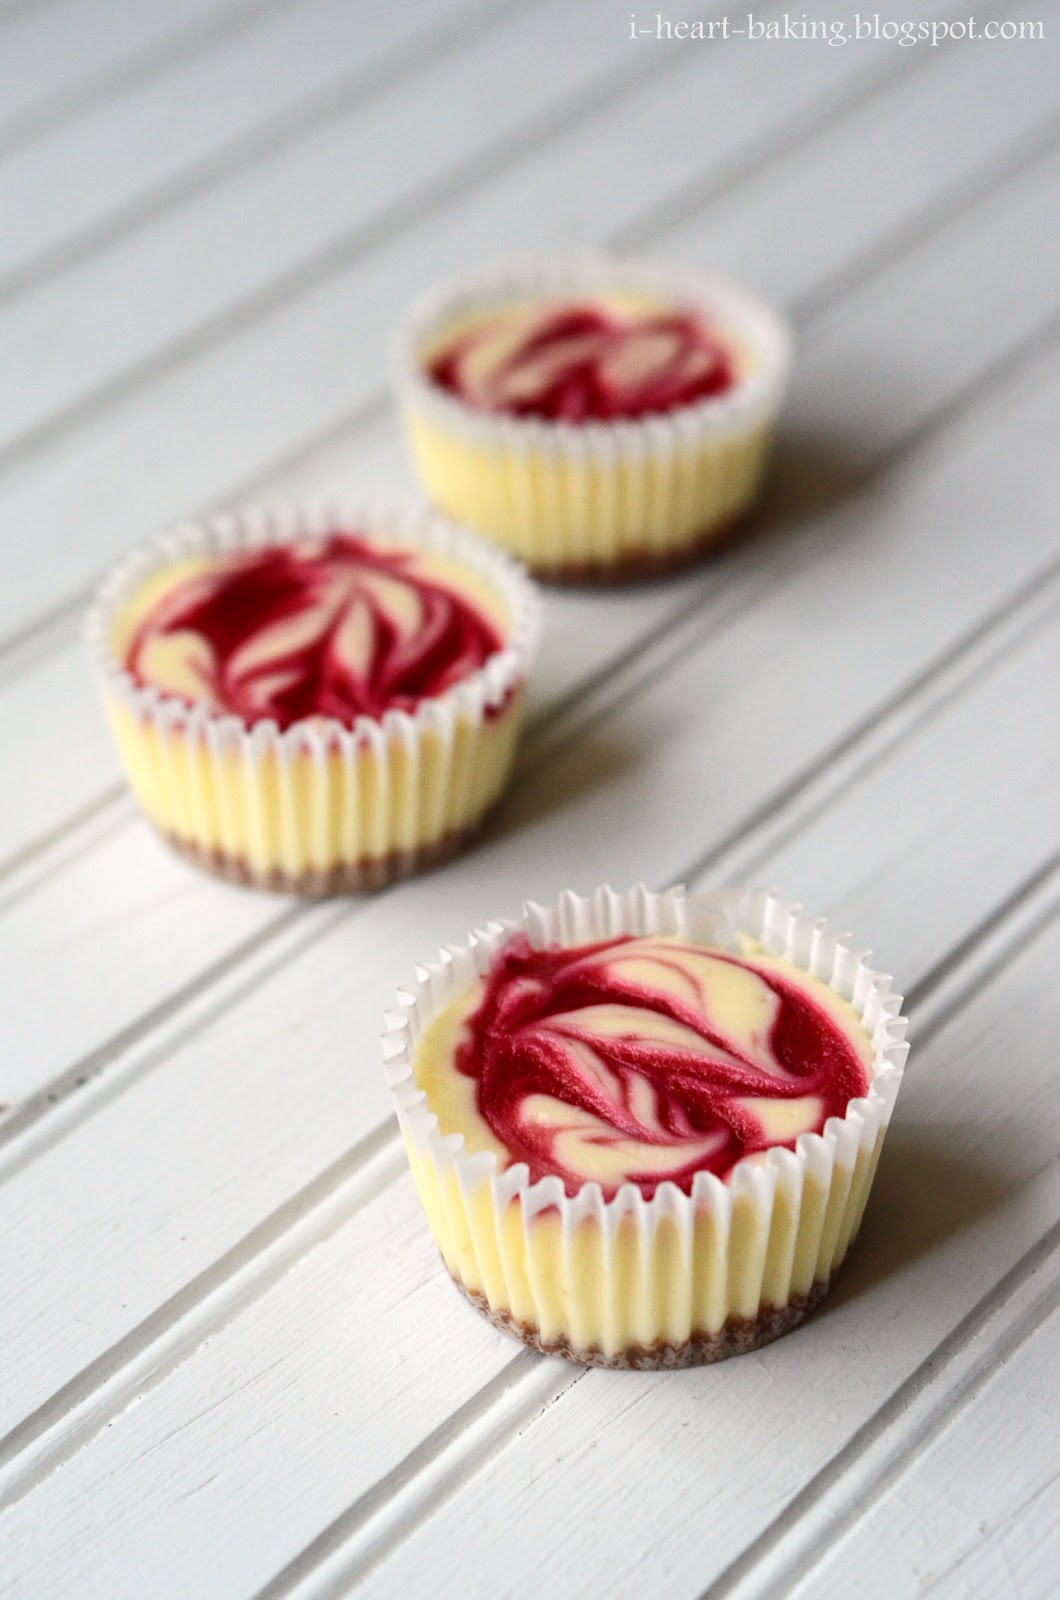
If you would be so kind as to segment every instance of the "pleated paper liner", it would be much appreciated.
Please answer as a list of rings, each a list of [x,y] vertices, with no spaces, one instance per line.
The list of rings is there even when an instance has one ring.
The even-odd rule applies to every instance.
[[[824,1296],[860,1225],[906,1061],[905,1022],[889,977],[870,968],[867,956],[764,889],[652,893],[641,887],[621,895],[605,887],[587,900],[567,891],[552,908],[529,905],[517,922],[494,923],[417,973],[383,1041],[388,1074],[413,1174],[442,1258],[458,1287],[490,1320],[539,1350],[611,1367],[680,1367],[708,1362],[765,1344],[795,1326]],[[670,933],[736,950],[745,936],[823,981],[852,1004],[873,1041],[874,1067],[868,1092],[816,1133],[741,1160],[726,1180],[701,1171],[687,1194],[668,1181],[648,1200],[630,1183],[607,1202],[594,1182],[569,1197],[559,1176],[531,1183],[525,1163],[501,1170],[493,1152],[467,1153],[463,1134],[443,1135],[412,1069],[417,1039],[430,1021],[488,970],[497,952],[517,932],[525,932],[534,948],[580,945],[628,935]]]
[[[104,581],[90,615],[89,641],[107,715],[130,786],[150,821],[186,858],[235,882],[316,895],[371,888],[445,858],[469,839],[498,800],[510,773],[539,626],[539,601],[522,570],[502,553],[435,514],[327,505],[318,507],[246,507],[181,526],[129,556]],[[482,668],[436,698],[425,699],[411,712],[397,709],[347,725],[332,717],[315,717],[281,731],[272,719],[249,723],[134,681],[111,645],[114,621],[147,579],[198,555],[252,550],[336,531],[355,532],[380,545],[430,551],[460,566],[497,596],[508,614],[507,643]]]
[[[540,577],[562,581],[611,583],[649,575],[686,564],[723,540],[750,510],[759,490],[789,367],[791,338],[781,318],[757,298],[721,279],[657,263],[582,257],[531,261],[440,291],[412,309],[396,353],[398,393],[414,459],[428,495],[442,510],[516,554]],[[590,297],[607,293],[628,294],[699,311],[736,347],[742,373],[730,391],[641,419],[577,424],[479,411],[429,379],[423,354],[462,319],[515,302],[560,296]]]

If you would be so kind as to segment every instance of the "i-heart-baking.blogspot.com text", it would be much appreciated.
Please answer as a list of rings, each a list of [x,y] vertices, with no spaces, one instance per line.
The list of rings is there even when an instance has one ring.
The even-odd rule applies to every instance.
[[[1043,40],[1045,26],[1041,20],[986,19],[972,15],[957,19],[906,20],[882,16],[879,12],[867,13],[854,12],[849,18],[819,18],[806,13],[785,12],[779,16],[761,17],[752,12],[709,19],[674,18],[662,12],[646,13],[629,12],[628,30],[630,39],[681,40],[705,42],[745,39],[752,42],[818,42],[833,46],[875,39],[906,47],[925,44],[934,48],[954,39],[1008,42]]]

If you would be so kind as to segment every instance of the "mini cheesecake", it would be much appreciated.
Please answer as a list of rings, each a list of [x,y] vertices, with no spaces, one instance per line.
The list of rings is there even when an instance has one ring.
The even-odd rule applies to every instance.
[[[509,932],[473,962],[478,972],[419,1017],[396,1093],[414,1174],[444,1260],[459,1287],[489,1318],[536,1348],[606,1365],[685,1365],[708,1361],[767,1342],[796,1324],[826,1291],[860,1222],[894,1089],[895,1031],[884,979],[852,968],[840,945],[819,943],[812,969],[830,963],[827,977],[798,963],[798,918],[790,950],[766,948],[762,915],[720,941],[707,937],[701,896],[680,931],[627,932],[590,942],[534,938],[527,927]]]
[[[436,520],[333,521],[247,512],[165,541],[127,563],[105,586],[93,616],[92,635],[107,708],[130,783],[148,816],[179,850],[228,877],[269,887],[321,893],[376,885],[456,849],[499,796],[510,767],[534,627],[535,606],[526,582],[511,565]]]
[[[429,494],[440,506],[519,555],[542,577],[610,581],[681,564],[713,544],[749,509],[759,484],[787,367],[788,336],[772,312],[732,286],[648,264],[581,260],[533,266],[438,296],[412,315],[399,354],[399,382],[414,457]]]

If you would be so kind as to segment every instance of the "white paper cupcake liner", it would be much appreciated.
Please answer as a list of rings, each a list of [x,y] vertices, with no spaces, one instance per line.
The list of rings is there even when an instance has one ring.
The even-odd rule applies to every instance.
[[[414,1176],[443,1258],[459,1287],[496,1323],[539,1349],[610,1366],[680,1366],[711,1360],[764,1343],[795,1325],[826,1291],[860,1224],[908,1054],[900,997],[891,991],[891,979],[868,966],[868,956],[766,890],[729,890],[690,895],[678,888],[657,895],[640,886],[623,895],[602,887],[588,900],[566,891],[554,907],[528,905],[519,921],[491,923],[462,948],[446,950],[438,963],[419,969],[383,1039],[387,1072]],[[443,1135],[412,1069],[416,1042],[430,1021],[489,969],[499,949],[517,932],[525,932],[535,948],[586,944],[626,934],[672,933],[735,950],[744,935],[823,981],[852,1004],[871,1037],[875,1060],[869,1091],[817,1132],[739,1162],[725,1181],[708,1172],[696,1174],[688,1194],[667,1180],[648,1201],[632,1183],[606,1201],[597,1183],[587,1183],[571,1198],[558,1176],[531,1183],[525,1163],[501,1170],[493,1152],[468,1153],[461,1133]]]
[[[790,362],[790,333],[781,318],[761,301],[725,280],[654,262],[580,256],[529,260],[433,294],[413,308],[399,342],[396,358],[397,386],[417,465],[431,498],[450,514],[513,551],[541,576],[605,579],[676,564],[715,541],[751,507],[761,477]],[[645,295],[701,311],[737,344],[748,368],[729,392],[646,418],[581,424],[483,413],[441,388],[425,372],[422,356],[433,340],[466,317],[522,299],[611,292]]]
[[[223,876],[265,887],[320,894],[372,887],[441,858],[461,845],[500,796],[510,771],[526,683],[539,633],[539,602],[522,569],[500,552],[434,513],[323,504],[240,508],[177,527],[124,559],[102,583],[90,613],[87,639],[108,715],[132,789],[149,817],[179,850]],[[347,725],[332,717],[315,717],[281,730],[271,718],[252,723],[134,681],[110,644],[115,619],[141,586],[156,573],[197,555],[243,551],[332,532],[357,531],[376,543],[428,550],[469,570],[495,590],[510,614],[507,643],[476,672],[438,697],[423,700],[412,712],[397,709]]]

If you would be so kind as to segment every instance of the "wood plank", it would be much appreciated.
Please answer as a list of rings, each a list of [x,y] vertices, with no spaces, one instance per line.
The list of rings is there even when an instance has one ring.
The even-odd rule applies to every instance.
[[[171,1480],[153,1552],[127,1545],[125,1561],[100,1563],[94,1548],[81,1573],[80,1592],[87,1598],[129,1592],[119,1569],[148,1575],[153,1596],[249,1594],[270,1575],[290,1551],[290,1529],[313,1519],[318,1501],[339,1503],[343,1485],[368,1488],[379,1472],[394,1464],[434,1426],[443,1426],[455,1405],[472,1398],[489,1376],[502,1371],[512,1356],[506,1341],[484,1323],[462,1339],[463,1308],[438,1275],[435,1252],[423,1229],[412,1185],[405,1176],[367,1204],[341,1230],[345,1246],[373,1267],[346,1280],[340,1292],[325,1252],[312,1252],[296,1270],[296,1285],[308,1307],[331,1282],[331,1315],[314,1319],[311,1338],[284,1296],[268,1308],[276,1315],[260,1323],[267,1364],[298,1353],[300,1372],[281,1409],[260,1409],[266,1393],[256,1372],[236,1372],[222,1359],[210,1378],[217,1383],[205,1406],[225,1406],[231,1429],[190,1461],[191,1479]],[[209,1554],[200,1566],[187,1542],[189,1504],[200,1528],[200,1506],[245,1447],[262,1461],[282,1462],[290,1423],[304,1411],[297,1387],[313,1375],[328,1390],[331,1421],[346,1417],[347,1452],[339,1481],[325,1486],[333,1468],[312,1445],[303,1457],[306,1468],[282,1517],[268,1517],[242,1550],[209,1538]],[[12,1556],[4,1576],[9,1594],[58,1595],[63,1585],[56,1560],[28,1529],[34,1496],[0,1519]],[[416,1344],[437,1340],[464,1350],[463,1373],[427,1388],[420,1365],[409,1360]],[[139,1533],[134,1496],[108,1514],[107,1544],[117,1549]],[[181,1395],[168,1421],[178,1440],[196,1427]],[[369,1434],[364,1416],[366,1403],[376,1425]],[[54,1529],[57,1545],[65,1542],[65,1528]],[[406,1338],[409,1327],[418,1328],[418,1341]],[[233,1401],[243,1413],[239,1420],[228,1407]],[[129,1462],[121,1469],[128,1482]]]
[[[113,790],[117,779],[113,754],[106,741],[96,692],[87,664],[85,648],[80,640],[59,653],[37,662],[28,670],[0,688],[0,742],[11,770],[17,764],[22,779],[0,806],[0,865],[18,857],[31,846],[61,835],[71,818],[92,807],[107,789]],[[69,732],[69,764],[63,783],[57,783],[53,760],[56,707],[60,708]]]
[[[18,15],[5,19],[0,62],[0,150],[16,139],[20,141],[107,92],[114,92],[125,79],[164,69],[166,62],[215,37],[220,27],[234,26],[263,8],[262,1],[219,4],[217,0],[158,0],[147,6],[136,0],[64,0],[57,4],[28,6]]]
[[[870,203],[857,212],[841,245],[834,229],[829,241],[832,255],[816,259],[813,278],[796,229],[781,229],[776,249],[761,250],[761,229],[792,188],[787,160],[755,189],[750,218],[744,222],[740,256],[724,255],[725,264],[738,272],[754,272],[756,261],[769,259],[778,275],[777,288],[790,260],[793,292],[805,295],[836,262],[845,262],[879,242],[884,221],[899,226],[941,183],[961,174],[943,161],[938,167],[914,153],[923,146],[927,125],[922,119],[962,104],[972,84],[963,76],[946,77],[939,86],[933,73],[925,82],[936,91],[925,98],[919,84],[883,107],[869,106],[849,120],[848,137],[841,142],[847,183],[860,183]],[[113,770],[101,726],[91,712],[79,645],[68,650],[61,666],[38,665],[28,681],[0,691],[0,735],[10,747],[32,747],[48,734],[43,704],[85,706],[85,718],[77,723],[86,746],[61,793],[51,785],[46,765],[31,759],[26,762],[31,780],[14,796],[0,823],[0,859],[24,848],[36,836],[57,829],[65,815],[92,807]],[[266,485],[266,492],[288,494],[340,491],[355,496],[404,497],[413,486],[388,421],[361,436],[355,449],[344,441],[279,474]],[[810,192],[840,182],[832,156],[834,144],[830,129],[802,153]],[[713,211],[698,219],[696,233],[685,231],[683,248],[694,257],[724,241],[735,212],[728,206],[718,226]],[[879,121],[896,145],[893,167],[873,166],[866,175],[854,152]],[[659,589],[628,607],[631,626],[644,607],[649,623],[666,608],[655,609]],[[981,156],[989,147],[970,137],[960,145],[966,159]],[[630,119],[634,145],[643,140],[639,119]],[[878,196],[873,192],[873,174],[887,172]],[[899,192],[890,177],[896,168],[905,181]],[[901,129],[912,130],[911,144],[902,145]],[[546,648],[542,670],[546,672],[554,654]],[[595,192],[586,167],[586,196]],[[609,127],[609,138],[615,139],[621,131]],[[572,633],[583,632],[572,617]],[[977,118],[976,128],[989,126]],[[654,107],[650,96],[644,110]]]
[[[779,121],[808,113],[820,94],[821,77],[789,63],[766,94],[749,94],[757,79],[747,71],[720,74],[709,97],[698,79],[685,77],[685,94],[643,101],[631,145],[621,128],[626,104],[613,116],[595,114],[569,143],[561,135],[545,154],[515,144],[503,183],[496,182],[427,218],[395,248],[382,248],[366,262],[353,261],[332,279],[195,363],[166,377],[93,423],[88,417],[58,454],[28,460],[0,486],[0,510],[13,528],[33,529],[42,558],[31,566],[10,561],[0,567],[0,629],[25,625],[37,610],[86,583],[106,560],[165,519],[224,495],[236,493],[275,459],[369,401],[377,404],[394,321],[410,296],[438,275],[479,265],[504,240],[506,249],[598,240],[618,207],[642,207],[660,185],[651,135],[674,133],[693,115],[702,137],[674,143],[683,152],[674,181],[702,167],[704,148],[715,166]],[[309,170],[296,174],[299,211],[312,203],[321,179]],[[252,206],[244,195],[234,214],[240,219],[275,210],[270,190]],[[555,160],[563,160],[564,187],[554,184]],[[335,328],[349,330],[349,342],[335,339]]]
[[[1055,136],[1058,98],[1045,87],[1050,74],[1044,53],[1014,52],[1002,62],[997,53],[969,51],[951,54],[910,78],[880,103],[867,105],[841,125],[823,128],[810,153],[795,150],[760,173],[753,173],[712,202],[709,246],[712,262],[771,297],[780,297],[798,308],[820,305],[823,293],[837,294],[852,269],[899,227],[924,237],[938,221],[936,193],[944,187],[954,190],[942,204],[960,203],[960,185],[990,153],[1026,146],[1039,128]],[[706,242],[696,216],[676,217],[666,225],[667,249],[699,260]],[[755,221],[760,209],[772,219],[775,239],[786,241],[780,254],[764,249]],[[995,90],[1006,99],[1005,118],[977,119],[974,112]],[[991,139],[983,140],[983,120],[993,122]]]
[[[833,266],[879,241],[884,224],[901,224],[909,211],[992,149],[993,125],[976,118],[971,135],[957,142],[938,165],[913,150],[930,151],[924,119],[963,105],[976,84],[954,60],[945,74],[932,72],[901,95],[856,111],[846,122],[846,136],[839,144],[847,170],[835,171],[833,129],[770,168],[755,191],[752,212],[745,218],[740,206],[722,201],[709,212],[711,245],[722,242],[721,260],[736,273],[754,271],[763,254],[759,248],[762,222],[791,191],[791,162],[803,161],[809,193],[858,180],[870,201],[854,213],[840,207],[836,214],[853,218],[844,237],[832,229],[828,253],[809,263],[796,229],[780,229],[783,248],[766,253],[780,273],[791,267],[791,283],[768,285],[782,295],[805,291]],[[79,641],[54,661],[39,662],[23,678],[0,688],[0,739],[18,754],[27,779],[0,816],[0,861],[55,830],[67,816],[98,804],[100,793],[115,781],[111,754],[94,710]],[[404,498],[414,487],[389,418],[359,436],[355,450],[345,441],[279,473],[262,491],[281,495],[339,493],[355,497]],[[606,117],[597,134],[615,154],[616,165],[643,144],[646,128],[660,111],[672,105],[679,85],[674,83],[649,87],[620,117]],[[49,733],[46,706],[73,708],[80,748],[61,792],[53,783],[48,765],[38,754]],[[863,170],[853,151],[879,122],[893,142],[894,163]],[[654,588],[628,607],[629,623],[650,623],[670,606],[670,590]],[[731,254],[723,244],[734,217],[743,224],[742,255]],[[706,223],[701,214],[682,248],[701,249]],[[549,674],[556,654],[547,638],[539,674]],[[648,196],[632,183],[626,185],[630,203],[643,204]],[[600,191],[586,166],[584,203]],[[571,615],[570,637],[594,637]],[[548,188],[542,183],[530,209],[547,200]],[[879,196],[873,192],[874,175],[886,173]],[[1035,98],[1021,95],[1031,117]],[[78,318],[75,325],[96,327],[90,319]],[[900,186],[891,179],[896,168],[904,181]],[[581,211],[584,226],[596,220]],[[552,698],[547,681],[541,699]],[[572,608],[560,605],[564,619]]]
[[[1031,1332],[1020,1328],[1026,1342],[1004,1347],[999,1367],[971,1375],[979,1385],[958,1415],[932,1418],[937,1431],[911,1460],[901,1462],[901,1471],[863,1518],[821,1554],[821,1563],[790,1594],[801,1600],[811,1594],[821,1600],[839,1600],[848,1595],[852,1574],[857,1573],[859,1592],[882,1600],[1009,1595],[1049,1600],[1060,1565],[1060,1523],[1055,1482],[1060,1471],[1055,1426],[1055,1399],[1060,1373],[1060,1311],[1052,1310]]]
[[[109,1089],[90,1116],[11,1180],[5,1198],[13,1239],[45,1228],[64,1267],[61,1280],[43,1272],[35,1251],[11,1263],[0,1334],[11,1372],[9,1427],[225,1252],[274,1209],[379,1128],[389,1113],[384,1084],[371,1059],[382,999],[405,969],[486,916],[514,908],[525,895],[550,896],[567,882],[584,889],[637,874],[664,883],[827,747],[852,716],[864,716],[891,683],[912,679],[958,622],[963,597],[955,584],[936,596],[933,626],[903,601],[917,583],[940,587],[917,547],[918,504],[950,508],[937,524],[935,562],[952,567],[950,539],[967,540],[971,505],[988,528],[995,503],[1012,493],[986,440],[1034,449],[1053,412],[1048,390],[996,411],[986,428],[909,467],[907,495],[896,484],[863,502],[849,529],[863,542],[858,564],[837,562],[834,534],[755,610],[705,620],[701,638],[663,678],[650,669],[588,737],[560,750],[547,777],[528,774],[499,831],[478,852],[435,877],[410,882],[336,924],[310,946],[272,952],[241,999],[246,970],[233,975],[235,1004],[211,1017],[218,995],[113,1063]],[[999,849],[1004,883],[1034,869],[1054,840],[1053,820],[1027,800],[1028,826]],[[1012,735],[1031,744],[1009,758],[1014,784],[1037,796],[1052,769],[1036,723],[1012,720]],[[940,898],[921,951],[931,964],[965,929],[972,904]],[[836,624],[810,648],[804,602],[830,570]],[[951,797],[962,793],[977,758],[961,727],[950,745]],[[952,824],[961,873],[981,846],[982,817],[972,811]],[[905,912],[919,876],[899,890],[904,863],[923,869],[916,852],[898,850],[890,878],[893,907]],[[1058,643],[1050,632],[1022,666],[1020,682],[1038,682]],[[928,831],[931,817],[903,808],[883,822],[877,846],[882,855],[911,816]],[[812,902],[826,909],[841,893],[825,850]],[[628,817],[657,818],[631,855]],[[875,597],[881,590],[893,597],[882,626]],[[891,922],[891,947],[904,949],[903,927]],[[972,876],[989,898],[1000,879]],[[77,900],[113,894],[81,885]],[[364,1040],[364,1058],[350,1058],[354,1040]]]
[[[0,366],[9,363],[27,375],[16,391],[0,399],[0,432],[26,444],[104,401],[136,371],[157,376],[159,361],[176,357],[202,325],[230,315],[240,302],[294,271],[303,279],[307,259],[362,224],[365,211],[393,201],[398,187],[381,172],[376,190],[349,184],[348,169],[375,111],[323,131],[291,154],[169,215],[83,268],[23,298],[0,322]],[[891,95],[877,111],[883,128],[870,127],[867,109],[854,115],[851,134],[889,152],[878,166],[883,216],[861,193],[849,203],[850,147],[829,140],[824,190],[830,197],[827,226],[791,230],[797,276],[769,284],[769,290],[790,297],[800,281],[843,259],[843,236],[853,220],[861,232],[881,233],[889,216],[916,204],[908,189],[941,186],[967,173],[1002,140],[1013,149],[1058,101],[1042,53],[1016,51],[996,62],[974,52],[948,59],[934,55],[900,95]],[[651,198],[651,213],[700,171],[701,146],[671,137],[669,124],[702,97],[702,64],[692,57],[611,112],[597,125],[594,151],[606,140],[607,162],[595,158],[584,209],[569,191],[545,201],[545,216],[558,205],[577,216],[578,243],[593,239],[597,217],[621,231],[635,208]],[[823,69],[808,55],[797,73],[786,71],[781,102],[766,101],[760,115],[775,120],[812,85],[833,95],[851,77],[866,79],[876,60],[850,56],[850,73]],[[989,85],[1017,108],[1004,129],[968,114]],[[649,127],[677,153],[649,187],[644,155]],[[792,187],[793,152],[786,159],[781,205],[791,206],[793,189],[823,194],[811,171]],[[936,143],[928,137],[942,118],[948,133]],[[534,205],[523,229],[542,216]],[[745,57],[744,73],[754,65],[753,52]],[[353,345],[350,365],[361,361]]]
[[[1057,593],[1050,584],[1039,599],[945,673],[931,689],[902,704],[806,786],[799,799],[707,867],[706,881],[756,882],[775,878],[793,898],[816,904],[823,862],[848,887],[829,899],[829,914],[840,927],[859,926],[872,936],[875,961],[911,985],[938,960],[938,936],[932,920],[914,916],[898,885],[920,882],[944,886],[948,928],[976,927],[989,904],[1002,904],[1014,878],[1023,878],[1059,843],[1056,822],[1043,800],[1060,781],[1060,753],[1044,731],[1060,719],[1060,682],[1048,660],[1057,644]],[[1028,784],[1008,781],[1015,764],[1027,760],[1039,775]]]
[[[158,1595],[179,1593],[193,1571],[197,1594],[250,1592],[349,1505],[358,1506],[353,1538],[326,1547],[344,1581],[359,1578],[389,1547],[388,1506],[370,1488],[386,1472],[402,1491],[434,1494],[443,1523],[411,1513],[392,1559],[370,1579],[364,1593],[420,1593],[429,1567],[432,1595],[461,1594],[482,1577],[514,1594],[583,1592],[697,1594],[705,1579],[910,1376],[996,1279],[1028,1250],[1060,1197],[1036,1060],[1057,1026],[1056,1007],[1037,1005],[1060,949],[1055,925],[923,1049],[888,1149],[859,1253],[825,1314],[765,1354],[679,1376],[588,1373],[521,1354],[457,1301],[432,1255],[409,1180],[404,1174],[322,1241],[258,1301],[190,1353],[171,1375],[60,1463],[2,1518],[18,1560],[11,1593],[58,1593],[75,1563],[91,1576],[87,1593],[112,1593],[122,1571],[149,1569]],[[485,1389],[485,1456],[457,1461],[464,1422],[457,1407],[480,1419],[474,1395]],[[999,1029],[1014,1047],[1011,1072],[999,1081],[991,1038]],[[608,1506],[606,1538],[585,1538],[586,1506]],[[974,1098],[978,1115],[954,1119],[953,1097]],[[188,1551],[187,1502],[194,1504],[198,1540]],[[402,1459],[423,1443],[408,1477]],[[112,1496],[117,1475],[128,1492]]]
[[[352,107],[402,71],[402,57],[414,66],[430,62],[433,51],[420,49],[425,31],[438,47],[469,9],[468,0],[440,0],[425,30],[423,17],[405,7],[351,7],[340,0],[301,0],[300,4],[264,7],[254,25],[177,64],[171,71],[87,110],[72,127],[60,126],[0,161],[0,212],[8,219],[0,243],[0,295],[20,294],[43,275],[103,247],[161,209],[207,188],[230,169],[312,126],[314,102],[324,114],[346,94]]]
[[[1038,1591],[1057,1548],[1052,1442],[1018,1413],[1050,1395],[1037,1327],[1060,1293],[1060,1171],[1041,1067],[1056,1033],[1055,965],[1060,946],[1055,792],[1059,757],[1043,736],[1060,709],[1054,504],[1038,464],[1051,444],[1058,364],[1032,345],[1055,303],[1055,277],[1028,214],[1053,179],[1036,114],[1012,146],[965,165],[942,137],[951,180],[907,205],[881,181],[882,207],[854,222],[851,254],[797,244],[794,304],[814,333],[760,539],[681,586],[592,604],[565,596],[549,609],[549,661],[539,680],[538,723],[506,814],[477,855],[359,908],[291,909],[280,931],[210,908],[209,884],[172,892],[145,854],[140,884],[123,799],[38,842],[16,832],[0,940],[34,937],[54,984],[18,1013],[43,1054],[86,990],[99,1043],[82,1065],[91,1081],[0,1147],[14,1244],[14,1302],[0,1306],[0,1343],[17,1361],[0,1460],[0,1516],[14,1594],[211,1594],[440,1593],[672,1594],[736,1600],[849,1589],[851,1558],[868,1594],[903,1592],[879,1552],[892,1527],[914,1592]],[[826,1312],[778,1348],[714,1372],[633,1380],[538,1360],[492,1332],[455,1299],[437,1268],[368,1050],[382,993],[425,947],[559,876],[629,875],[635,856],[645,875],[763,873],[866,931],[912,986],[915,1062],[857,1258]],[[747,219],[726,188],[754,168],[754,138],[704,179],[740,242]],[[36,686],[57,697],[73,657],[47,659],[43,632],[10,704]],[[751,203],[769,216],[762,178],[800,180],[797,156],[750,178]],[[383,472],[395,470],[393,431],[379,426],[366,453]],[[341,471],[332,412],[330,449],[312,449],[298,470]],[[45,921],[46,908],[88,930],[80,951]],[[306,350],[338,306],[339,294],[315,300]],[[106,522],[106,486],[85,517],[85,549]],[[122,367],[152,403],[170,380]],[[857,218],[843,162],[822,165]],[[285,422],[325,415],[325,385]],[[981,1515],[983,1477],[1001,1501],[996,1522]],[[675,195],[632,222],[651,234]],[[473,250],[482,189],[459,248]],[[28,721],[25,751],[48,760]],[[16,947],[14,990],[31,957]],[[988,183],[1005,193],[975,213]]]

